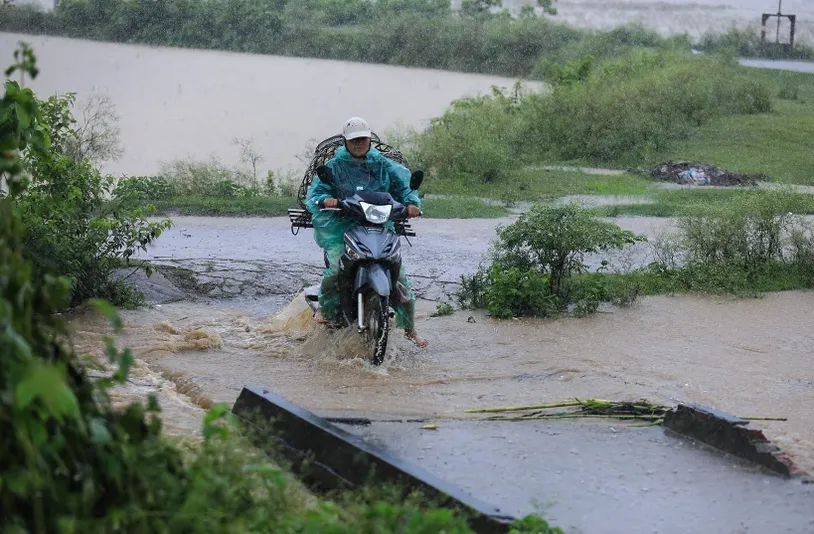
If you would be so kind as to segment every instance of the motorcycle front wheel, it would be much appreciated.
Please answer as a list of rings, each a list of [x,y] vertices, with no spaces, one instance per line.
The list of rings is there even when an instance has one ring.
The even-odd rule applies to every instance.
[[[365,308],[365,318],[367,342],[373,365],[381,365],[384,361],[387,345],[390,324],[389,317],[389,301],[388,297],[378,295],[373,293],[368,296]]]

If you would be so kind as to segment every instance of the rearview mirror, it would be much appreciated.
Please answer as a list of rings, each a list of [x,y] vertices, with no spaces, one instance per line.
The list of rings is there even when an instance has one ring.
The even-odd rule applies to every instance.
[[[424,175],[423,170],[417,170],[412,173],[410,181],[410,189],[414,191],[418,190],[423,181]]]
[[[331,169],[325,165],[320,165],[316,170],[317,176],[319,177],[320,181],[328,185],[333,185],[334,181],[334,177]]]

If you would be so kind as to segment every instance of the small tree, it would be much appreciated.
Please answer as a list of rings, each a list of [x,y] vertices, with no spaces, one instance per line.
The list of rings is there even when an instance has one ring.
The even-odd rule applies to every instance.
[[[538,204],[512,224],[498,229],[498,237],[489,268],[481,271],[470,280],[463,279],[467,302],[482,302],[492,314],[498,317],[508,317],[524,315],[543,316],[561,312],[574,303],[588,312],[595,310],[601,300],[609,300],[603,288],[574,284],[575,276],[587,272],[584,255],[620,248],[646,239],[645,238],[593,217],[587,210],[576,205],[558,206]],[[477,294],[472,290],[475,282],[477,286]]]
[[[470,16],[478,16],[486,14],[494,7],[502,7],[502,0],[462,0],[460,8],[461,13]]]
[[[552,15],[557,15],[557,9],[553,7],[553,2],[556,0],[538,0],[537,5],[543,9],[545,13]]]
[[[74,135],[67,148],[67,154],[76,161],[80,161],[86,158],[96,165],[109,161],[116,161],[121,157],[124,151],[119,139],[120,131],[119,122],[120,118],[116,112],[114,103],[109,96],[101,94],[91,94],[79,107],[81,118],[77,123]]]
[[[234,138],[233,143],[239,146],[241,150],[240,158],[242,162],[249,164],[252,171],[252,184],[254,185],[257,181],[257,165],[265,159],[254,146],[254,142],[253,138]]]

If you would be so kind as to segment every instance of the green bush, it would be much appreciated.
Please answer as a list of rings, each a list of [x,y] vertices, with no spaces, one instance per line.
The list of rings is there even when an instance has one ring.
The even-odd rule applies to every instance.
[[[156,201],[169,199],[177,194],[176,187],[165,178],[160,176],[146,176],[144,177],[128,177],[119,179],[116,185],[115,194],[117,198],[122,198],[127,196],[141,200]]]
[[[491,255],[491,265],[470,278],[465,279],[458,297],[462,306],[487,308],[491,314],[498,317],[533,316],[548,316],[560,313],[576,304],[576,315],[585,315],[596,310],[599,302],[613,300],[615,296],[603,282],[582,276],[587,273],[584,255],[620,248],[646,239],[591,216],[589,211],[576,205],[558,207],[538,204],[510,225],[498,228],[498,237]]]
[[[570,62],[580,62],[587,56],[599,61],[626,55],[637,49],[646,48],[656,50],[682,49],[687,50],[691,47],[688,42],[679,38],[665,39],[655,32],[634,23],[603,32],[586,32],[578,39],[569,40],[564,46],[553,54],[545,54],[540,57],[533,71],[533,77],[551,81],[551,70]]]
[[[675,273],[689,290],[720,292],[753,292],[766,285],[767,279],[782,273],[795,276],[804,285],[813,284],[811,260],[814,255],[814,233],[805,218],[789,213],[790,206],[798,197],[783,191],[770,191],[751,195],[740,195],[725,203],[710,206],[706,213],[682,218],[677,233],[662,240],[660,250],[670,253],[657,255],[659,268]]]
[[[133,305],[139,301],[140,293],[113,277],[113,270],[158,238],[163,231],[171,225],[170,221],[148,222],[150,211],[138,206],[137,198],[123,197],[110,200],[114,190],[113,177],[104,176],[87,160],[77,161],[66,154],[66,148],[76,134],[69,108],[70,97],[52,97],[39,105],[36,114],[29,118],[20,115],[21,124],[27,118],[28,123],[47,132],[51,141],[50,149],[31,147],[24,153],[24,165],[31,177],[27,186],[10,197],[25,220],[25,247],[27,258],[34,260],[34,277],[41,280],[49,273],[58,273],[71,278],[70,305],[76,305],[92,297],[106,298],[118,304]],[[20,90],[14,82],[7,81],[5,87],[6,98],[0,106],[0,118],[13,103],[8,101]]]
[[[438,303],[436,307],[436,311],[431,314],[431,317],[439,317],[453,315],[455,310],[452,305],[446,302],[441,302],[443,303]]]
[[[707,33],[697,45],[698,49],[708,52],[731,51],[739,57],[764,57],[774,59],[814,59],[814,47],[798,44],[792,49],[786,46],[778,46],[773,42],[774,36],[768,35],[765,43],[758,33],[752,30],[742,30],[734,28],[723,34]]]
[[[674,142],[687,136],[693,129],[720,115],[771,112],[771,96],[769,88],[739,76],[734,65],[716,57],[699,57],[673,52],[638,51],[617,59],[605,62],[593,69],[583,83],[558,84],[551,94],[533,95],[520,108],[527,126],[524,136],[528,141],[529,149],[538,159],[547,157],[561,160],[580,159],[600,162],[629,161],[644,161],[665,150]]]
[[[519,168],[522,163],[521,155],[515,149],[521,141],[517,138],[518,128],[513,126],[519,121],[518,97],[507,96],[497,88],[493,88],[492,95],[455,101],[442,117],[433,120],[429,129],[423,134],[418,142],[420,156],[417,160],[443,178],[463,180],[471,179],[488,183],[504,180],[512,170]]]
[[[567,64],[550,66],[548,75],[554,84],[552,91],[523,95],[518,86],[510,96],[496,89],[491,95],[458,100],[413,143],[419,152],[418,160],[442,179],[462,181],[493,182],[502,180],[524,164],[542,161],[590,160],[601,164],[638,164],[652,159],[715,118],[726,115],[763,113],[772,111],[771,88],[739,74],[736,66],[724,58],[695,56],[671,51],[637,51],[620,58],[596,64],[590,56]]]
[[[176,160],[168,163],[162,164],[159,176],[173,187],[175,194],[183,195],[234,196],[236,189],[247,184],[238,183],[239,174],[222,164],[218,159],[212,158],[209,162],[185,160]]]

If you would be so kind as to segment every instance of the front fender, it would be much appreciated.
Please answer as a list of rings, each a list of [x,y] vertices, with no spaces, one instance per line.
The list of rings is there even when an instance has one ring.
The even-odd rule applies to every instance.
[[[368,286],[379,295],[389,297],[391,293],[391,279],[389,274],[380,264],[375,263],[368,265],[363,265],[359,267],[356,276],[354,288],[354,294],[366,286]]]

